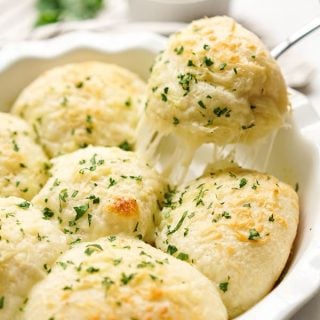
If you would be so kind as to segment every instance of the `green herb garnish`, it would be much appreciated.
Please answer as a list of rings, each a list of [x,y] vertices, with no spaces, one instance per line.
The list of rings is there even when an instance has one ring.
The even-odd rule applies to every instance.
[[[261,238],[261,237],[259,233],[256,229],[252,228],[254,229],[250,229],[249,232],[249,234],[248,239],[251,240],[257,240]]]
[[[36,4],[36,8],[38,12],[38,16],[35,25],[38,26],[44,25],[61,21],[78,20],[83,20],[87,19],[94,18],[103,7],[104,3],[104,0],[38,0]]]
[[[86,205],[82,205],[77,207],[73,207],[74,211],[75,209],[76,214],[75,221],[79,220],[87,211],[89,208],[89,204],[84,204]]]

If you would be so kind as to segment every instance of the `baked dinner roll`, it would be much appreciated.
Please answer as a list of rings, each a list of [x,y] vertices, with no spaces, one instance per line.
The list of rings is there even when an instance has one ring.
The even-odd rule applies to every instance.
[[[29,200],[37,193],[47,180],[47,171],[48,167],[47,158],[39,145],[35,143],[32,130],[25,121],[7,113],[0,113],[0,196],[16,196]]]
[[[238,168],[229,168],[211,173],[190,183],[180,187],[177,191],[166,195],[166,200],[162,215],[162,220],[156,238],[157,247],[175,256],[183,255],[184,258],[215,283],[227,308],[230,318],[234,317],[249,309],[271,290],[285,266],[296,234],[299,217],[298,196],[291,187],[271,176],[254,171]]]
[[[25,310],[24,320],[52,319],[57,320],[74,320],[103,319],[122,320],[126,319],[153,320],[187,320],[227,320],[227,313],[214,285],[198,271],[184,262],[175,259],[141,241],[121,236],[110,236],[93,242],[81,243],[65,253],[58,261],[47,278],[33,288]]]
[[[23,199],[14,197],[0,198],[0,301],[0,319],[5,320],[10,320],[21,319],[21,314],[24,308],[29,291],[34,284],[46,276],[56,259],[66,248],[66,239],[64,234],[50,222],[46,220],[42,213],[33,207],[31,203]]]
[[[213,143],[217,146],[222,146],[241,143],[250,144],[268,135],[283,124],[284,116],[288,109],[288,102],[286,85],[277,63],[271,56],[261,41],[252,33],[244,28],[229,17],[214,17],[195,21],[184,29],[171,36],[165,49],[156,59],[148,83],[147,102],[144,116],[139,125],[139,134],[138,149],[144,153],[151,160],[166,152],[167,145],[173,143],[175,147],[167,153],[175,154],[175,161],[188,168],[196,149],[204,143]],[[172,168],[162,165],[169,174],[177,170],[176,165]],[[172,136],[169,142],[163,142],[163,138]]]
[[[38,207],[68,235],[71,241],[79,239],[90,241],[106,235],[124,232],[152,242],[154,238],[154,227],[159,215],[158,201],[163,193],[163,180],[158,174],[133,152],[124,151],[118,148],[88,147],[60,157],[53,159],[52,176],[37,196],[33,199],[33,203]]]
[[[177,131],[190,137],[194,135],[203,142],[213,142],[220,145],[241,142],[250,142],[264,136],[282,124],[283,115],[288,109],[287,89],[279,68],[276,62],[271,56],[261,41],[252,33],[244,28],[229,17],[215,17],[195,21],[184,29],[171,37],[165,50],[156,59],[148,84],[148,102],[146,110],[146,118],[160,130],[170,130]]]
[[[46,72],[40,76],[25,89],[18,98],[13,107],[13,112],[22,117],[34,127],[46,152],[52,157],[73,151],[89,144],[103,146],[120,146],[127,150],[133,148],[135,141],[135,130],[141,107],[141,99],[145,92],[145,84],[138,76],[120,66],[98,62],[82,62],[56,67]]]

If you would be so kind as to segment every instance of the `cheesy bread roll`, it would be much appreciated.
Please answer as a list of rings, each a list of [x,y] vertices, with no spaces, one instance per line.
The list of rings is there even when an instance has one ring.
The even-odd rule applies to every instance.
[[[153,242],[155,224],[159,213],[158,200],[160,200],[163,193],[163,179],[135,153],[124,151],[118,148],[88,147],[60,157],[53,159],[52,176],[37,196],[33,199],[33,203],[38,207],[67,234],[71,242],[80,239],[87,241],[94,240],[102,236],[123,232],[134,235],[149,242]]]
[[[21,315],[27,300],[27,296],[32,286],[47,275],[59,255],[66,250],[67,245],[65,235],[55,226],[46,219],[41,212],[33,207],[31,203],[23,199],[14,197],[0,198],[0,271],[1,275],[0,280],[0,318],[3,320],[10,320],[21,319]]]
[[[34,287],[30,295],[23,320],[29,320],[48,319],[63,320],[111,319],[116,320],[132,319],[147,320],[186,320],[227,320],[227,314],[224,306],[214,285],[194,268],[138,240],[118,235],[100,239],[94,242],[88,242],[77,245],[60,257],[53,269],[46,279]]]
[[[13,106],[13,113],[22,117],[34,127],[45,150],[50,157],[70,152],[90,144],[101,146],[120,146],[126,149],[133,149],[135,142],[135,131],[141,108],[142,99],[145,92],[145,84],[138,76],[120,66],[98,62],[82,62],[57,67],[45,72],[24,89]]]
[[[38,192],[45,183],[48,178],[48,171],[49,167],[47,158],[40,146],[36,144],[34,135],[32,130],[25,121],[7,113],[0,113],[0,196],[14,196],[21,197],[27,200],[31,200],[34,195]]]
[[[201,178],[180,187],[176,191],[166,196],[165,207],[162,212],[162,220],[156,239],[157,247],[177,257],[182,254],[184,258],[215,283],[228,310],[229,316],[233,318],[250,308],[268,293],[273,287],[285,267],[297,230],[299,215],[298,196],[291,187],[271,176],[254,171],[234,167],[211,172]]]

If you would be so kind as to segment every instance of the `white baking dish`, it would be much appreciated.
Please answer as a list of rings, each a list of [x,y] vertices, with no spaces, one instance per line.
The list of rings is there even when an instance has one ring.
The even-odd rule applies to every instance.
[[[320,289],[320,165],[319,157],[320,135],[320,120],[304,96],[292,91],[291,100],[295,125],[288,129],[282,129],[276,139],[267,171],[294,186],[298,181],[301,209],[301,218],[298,235],[291,258],[283,278],[273,291],[246,313],[236,319],[241,320],[254,320],[261,319],[275,320],[288,319],[307,301]],[[97,60],[116,63],[125,67],[139,74],[142,78],[146,79],[156,53],[164,47],[166,39],[152,34],[107,34],[103,35],[84,33],[75,33],[44,41],[15,44],[6,47],[0,51],[0,110],[8,111],[17,94],[40,73],[54,66],[70,62],[89,60]]]

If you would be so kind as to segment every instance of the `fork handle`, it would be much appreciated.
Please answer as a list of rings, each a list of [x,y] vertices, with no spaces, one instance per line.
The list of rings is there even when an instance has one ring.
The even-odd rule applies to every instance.
[[[271,54],[273,58],[277,59],[278,58],[286,51],[292,46],[305,37],[320,27],[320,16],[315,18],[300,29],[298,31],[294,33],[285,40],[281,42],[271,50]]]

